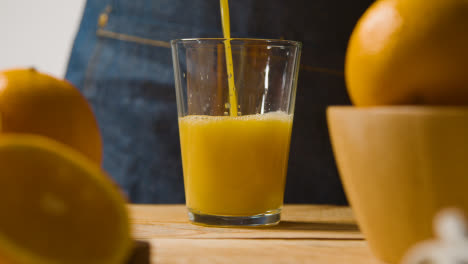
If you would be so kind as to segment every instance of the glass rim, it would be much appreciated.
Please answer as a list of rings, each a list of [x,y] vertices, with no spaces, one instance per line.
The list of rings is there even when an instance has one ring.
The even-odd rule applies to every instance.
[[[242,41],[247,44],[270,44],[275,45],[290,46],[301,47],[302,43],[299,41],[288,40],[278,39],[273,39],[251,38],[232,38],[228,39],[224,38],[185,38],[181,39],[175,39],[170,41],[171,45],[174,45],[182,43],[183,44],[197,43],[199,44],[203,42],[209,43],[212,42],[223,42],[227,40],[234,41]]]

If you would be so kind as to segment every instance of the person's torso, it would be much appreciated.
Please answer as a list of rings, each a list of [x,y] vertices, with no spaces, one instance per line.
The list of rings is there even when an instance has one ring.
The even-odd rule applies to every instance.
[[[73,83],[77,84],[92,104],[102,131],[104,142],[104,167],[126,191],[133,202],[176,203],[183,202],[183,182],[180,155],[172,61],[169,41],[173,39],[222,37],[221,20],[218,0],[132,0],[111,0],[105,5],[98,1],[88,0],[83,22],[71,58],[67,76]],[[357,18],[371,0],[363,0],[359,5],[354,1],[339,0],[331,1],[323,0],[317,1],[297,0],[293,1],[275,0],[232,0],[230,4],[230,13],[232,37],[267,38],[281,38],[301,41],[304,45],[301,62],[286,192],[286,202],[344,203],[345,199],[336,170],[329,140],[325,117],[325,107],[330,104],[349,104],[344,85],[343,63],[347,39]]]

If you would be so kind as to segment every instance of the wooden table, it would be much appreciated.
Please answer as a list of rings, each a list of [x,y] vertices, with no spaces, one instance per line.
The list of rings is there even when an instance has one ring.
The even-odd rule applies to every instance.
[[[372,256],[367,244],[357,226],[350,207],[302,205],[286,205],[283,210],[281,223],[275,227],[255,228],[218,228],[197,226],[189,223],[185,206],[181,205],[129,205],[135,239],[150,241],[151,247],[151,261],[158,264],[187,263],[252,263],[261,264],[282,263],[347,264],[382,264]]]

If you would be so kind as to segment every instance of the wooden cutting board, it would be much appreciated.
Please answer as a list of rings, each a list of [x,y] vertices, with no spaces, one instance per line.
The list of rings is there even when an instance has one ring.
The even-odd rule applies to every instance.
[[[129,205],[134,237],[139,240],[149,241],[151,249],[151,263],[168,263],[172,264],[195,263],[253,263],[258,264],[269,263],[296,263],[331,264],[335,263],[346,264],[375,264],[380,263],[372,255],[365,240],[359,230],[350,207],[303,205],[286,205],[283,210],[282,221],[279,225],[273,227],[255,228],[218,228],[198,226],[189,223],[186,209],[184,205]]]

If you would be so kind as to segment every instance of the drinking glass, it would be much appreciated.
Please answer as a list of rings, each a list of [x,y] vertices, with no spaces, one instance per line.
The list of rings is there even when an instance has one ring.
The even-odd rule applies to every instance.
[[[239,39],[184,39],[171,41],[175,77],[175,81],[185,192],[190,221],[197,224],[221,226],[246,226],[271,225],[279,222],[283,201],[296,92],[301,46],[300,42],[282,40]],[[232,56],[232,72],[228,71],[230,52]],[[225,47],[230,44],[231,52]]]

